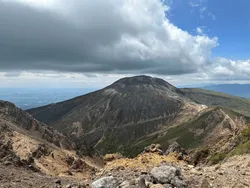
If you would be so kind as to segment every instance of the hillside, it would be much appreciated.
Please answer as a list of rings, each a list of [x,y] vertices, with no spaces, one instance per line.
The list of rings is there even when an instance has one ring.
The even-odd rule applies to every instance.
[[[249,132],[249,127],[244,126],[248,119],[235,112],[222,108],[205,108],[192,118],[179,126],[163,127],[173,131],[166,131],[165,136],[168,134],[183,144],[189,141],[189,143],[196,143],[198,136],[205,144],[207,140],[202,138],[215,138],[215,141],[210,140],[208,146],[212,153],[218,145],[225,152],[227,142],[230,147],[230,139],[239,142],[233,142],[235,146],[227,156],[223,158],[221,153],[216,153],[213,157],[213,161],[221,163],[219,165],[207,166],[205,162],[198,166],[194,166],[189,159],[190,156],[192,160],[192,152],[188,154],[182,149],[180,150],[173,145],[169,147],[167,151],[172,148],[170,153],[165,152],[164,148],[161,152],[161,146],[157,144],[160,153],[151,146],[152,150],[145,149],[143,153],[133,158],[126,158],[121,156],[114,158],[106,158],[104,166],[102,160],[92,157],[77,156],[74,150],[66,150],[64,144],[53,144],[53,142],[58,143],[66,143],[59,141],[67,139],[69,148],[75,144],[68,138],[49,127],[50,133],[58,139],[49,140],[46,136],[48,127],[33,118],[28,114],[17,108],[11,103],[0,101],[0,187],[24,187],[91,188],[109,187],[134,188],[176,187],[180,188],[207,187],[249,187],[250,183],[249,178],[250,173],[249,168],[249,155],[244,154],[248,152]],[[218,139],[226,142],[222,143],[213,144]],[[185,118],[185,109],[180,116]],[[229,137],[229,141],[220,137],[223,132],[223,138]],[[240,156],[229,156],[234,151],[234,155],[241,154]],[[116,153],[108,156],[118,156]],[[163,141],[171,138],[165,137]],[[177,134],[172,134],[175,129]],[[192,139],[187,139],[186,134]],[[195,132],[195,134],[189,134]]]
[[[167,149],[170,144],[174,141],[176,141],[187,150],[192,150],[192,149],[208,147],[211,148],[216,144],[224,140],[228,141],[228,139],[238,134],[247,127],[247,124],[250,123],[250,118],[244,116],[228,109],[217,107],[209,108],[202,111],[193,117],[191,116],[183,122],[169,126],[162,130],[152,134],[148,135],[137,140],[136,144],[126,149],[126,154],[132,156],[133,156],[140,152],[143,148],[151,143],[157,143],[161,144],[163,149]]]
[[[124,78],[101,90],[63,102],[29,110],[27,111],[40,121],[47,123],[57,129],[66,133],[73,135],[81,140],[83,138],[92,146],[102,153],[113,152],[133,143],[136,139],[159,130],[163,127],[176,120],[177,117],[180,118],[180,114],[184,111],[191,114],[195,114],[203,108],[184,96],[182,92],[178,89],[161,79],[144,76],[138,76],[136,77]]]
[[[204,89],[189,88],[180,89],[180,91],[187,97],[196,102],[200,104],[203,104],[209,106],[220,106],[232,109],[236,111],[245,115],[250,116],[250,100],[248,99],[243,98],[230,95],[218,92],[206,90]]]
[[[74,179],[89,179],[92,175],[98,165],[99,159],[89,156],[78,156],[76,153],[77,149],[77,145],[74,141],[50,127],[38,121],[27,113],[18,108],[14,104],[4,101],[0,101],[0,169],[5,169],[5,174],[3,175],[7,177],[10,172],[18,178],[26,178],[26,183],[19,181],[17,187],[40,187],[45,184],[49,184],[54,185],[55,178],[58,177],[70,178],[72,180],[63,180],[66,182],[74,182]],[[10,183],[16,179],[11,179],[5,182],[7,187],[9,187]],[[78,152],[79,153],[88,153],[89,150]],[[4,171],[0,170],[1,178]],[[36,178],[36,182],[32,181],[31,178]],[[3,181],[1,181],[1,185],[5,185]],[[88,147],[83,145],[82,149]],[[44,175],[49,175],[49,177]]]

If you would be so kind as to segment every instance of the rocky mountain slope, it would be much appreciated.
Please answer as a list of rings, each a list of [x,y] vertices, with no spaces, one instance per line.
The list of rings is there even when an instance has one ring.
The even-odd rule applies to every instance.
[[[63,116],[67,120],[62,128],[58,122],[65,122],[61,118],[54,122],[55,127],[71,133],[70,136],[59,132],[35,119],[30,115],[16,107],[12,104],[4,101],[0,101],[0,187],[19,187],[96,188],[154,188],[175,187],[179,188],[194,187],[210,188],[215,187],[221,188],[234,187],[250,187],[250,177],[250,146],[249,142],[250,138],[249,117],[224,107],[209,107],[196,103],[189,99],[185,93],[164,82],[150,78],[146,82],[144,78],[139,77],[119,81],[101,91],[102,97],[112,88],[115,94],[110,94],[104,99],[99,98],[99,94],[89,93],[87,102],[76,106],[73,111]],[[92,152],[83,140],[92,135],[90,130],[94,132],[99,128],[105,133],[96,145],[96,149],[103,148],[106,152],[113,151],[136,157],[127,158],[118,153],[104,156],[104,161],[96,157],[86,155]],[[86,124],[74,123],[68,127],[67,123],[71,117],[79,119],[82,111],[89,114],[82,117],[87,122],[96,122],[92,129],[84,129]],[[131,108],[120,108],[131,116],[127,121],[128,116],[117,116],[113,115],[119,107],[119,99],[125,100],[122,105],[128,104]],[[57,104],[41,108],[46,111],[51,108],[50,113],[65,114],[64,108],[59,108],[59,112],[54,109]],[[135,92],[139,96],[133,102],[129,102],[126,96],[133,97],[136,88],[141,89],[142,85],[145,93]],[[106,105],[105,110],[99,115],[97,121],[92,115],[102,110],[98,104]],[[126,133],[131,124],[136,127],[132,131],[132,140]],[[162,112],[168,112],[172,110],[173,116],[165,114],[155,119],[153,117]],[[143,115],[140,110],[145,104],[148,108]],[[151,117],[148,124],[140,119]],[[141,124],[143,129],[150,127],[147,131],[139,132]],[[87,96],[75,98],[80,101]],[[67,101],[59,105],[70,105]],[[118,133],[113,135],[112,131],[117,129]],[[41,109],[35,109],[38,115]],[[109,136],[108,131],[112,134],[108,138],[104,136]],[[85,107],[93,113],[88,113]],[[120,143],[119,139],[126,139]],[[154,143],[158,143],[147,147],[146,146]],[[170,109],[166,104],[171,104]],[[125,144],[120,147],[124,143],[129,143],[129,146]],[[157,99],[161,99],[158,105]],[[110,101],[107,106],[106,100]],[[100,121],[105,123],[99,125]]]
[[[228,109],[217,107],[207,108],[200,112],[194,116],[190,116],[186,120],[170,125],[159,131],[145,136],[138,139],[135,144],[127,148],[126,153],[127,155],[132,156],[136,155],[143,148],[151,143],[158,143],[162,145],[163,149],[167,149],[170,144],[174,141],[176,141],[180,144],[186,149],[191,150],[197,148],[201,148],[213,146],[219,142],[222,143],[223,141],[227,142],[229,138],[239,134],[243,130],[247,127],[250,119],[242,115]],[[217,146],[220,148],[220,145]]]
[[[184,110],[194,114],[202,108],[198,105],[189,99],[178,89],[161,79],[144,76],[138,76],[136,77],[124,78],[101,90],[63,102],[29,110],[27,111],[39,120],[48,124],[59,130],[76,136],[79,140],[84,139],[92,146],[103,153],[113,152],[133,143],[136,139],[159,130],[163,127],[174,121]]]
[[[11,187],[12,182],[14,187],[37,187],[40,185],[47,183],[54,185],[55,177],[63,177],[66,182],[74,182],[74,179],[89,179],[100,164],[98,158],[89,156],[78,156],[76,153],[77,149],[77,145],[74,141],[50,127],[38,121],[27,113],[16,107],[15,105],[5,101],[0,101],[0,179],[0,187]],[[10,179],[14,174],[17,179]],[[35,182],[30,179],[37,177]],[[2,169],[6,169],[5,170],[5,174],[1,174],[4,172]],[[27,178],[25,182],[22,178]],[[21,179],[23,182],[16,180]]]
[[[51,127],[44,124],[38,121],[30,115],[27,113],[18,108],[13,104],[6,101],[0,101],[0,117],[1,121],[3,121],[10,122],[9,126],[12,126],[13,129],[18,131],[23,132],[27,131],[27,133],[39,139],[43,139],[49,142],[54,144],[59,147],[67,149],[76,149],[74,142],[64,135],[55,130]]]
[[[248,119],[245,115],[249,114],[248,107],[250,110],[250,102],[246,99],[204,90],[194,89],[178,89],[161,79],[144,76],[138,76],[120,79],[111,85],[101,90],[66,101],[37,108],[28,110],[28,112],[41,121],[47,123],[53,127],[76,138],[81,146],[81,140],[86,140],[88,144],[101,154],[110,153],[118,151],[131,156],[138,154],[145,146],[154,142],[159,143],[166,149],[172,142],[176,140],[186,148],[191,149],[197,147],[203,146],[210,142],[215,143],[222,138],[226,138],[230,135],[234,135],[237,130],[242,130],[246,126]],[[241,113],[236,113],[228,108],[231,108]],[[218,108],[212,106],[225,106]]]

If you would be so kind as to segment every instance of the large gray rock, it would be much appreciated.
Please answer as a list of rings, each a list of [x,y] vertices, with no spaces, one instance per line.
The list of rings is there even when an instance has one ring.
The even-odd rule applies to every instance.
[[[95,181],[91,184],[91,188],[115,188],[119,187],[119,185],[117,179],[111,176],[107,177],[104,177]]]
[[[163,165],[165,166],[156,167],[151,170],[151,174],[156,181],[162,184],[169,183],[171,183],[171,179],[172,181],[175,177],[180,175],[180,170],[172,166]]]
[[[187,186],[186,185],[185,182],[182,181],[180,177],[181,175],[181,173],[179,169],[175,167],[166,165],[164,165],[162,166],[153,168],[151,171],[151,174],[154,179],[157,183],[166,184],[170,184],[174,186],[179,188],[183,188]]]
[[[186,149],[184,149],[176,142],[175,142],[171,144],[168,148],[165,153],[165,155],[169,155],[168,154],[173,152],[180,153],[183,155],[187,155],[187,152],[184,150]]]

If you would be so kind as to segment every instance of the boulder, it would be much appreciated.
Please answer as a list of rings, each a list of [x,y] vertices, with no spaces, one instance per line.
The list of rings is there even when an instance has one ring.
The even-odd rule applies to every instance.
[[[104,177],[95,181],[91,184],[91,188],[115,188],[119,187],[119,185],[117,179],[111,176],[107,177]]]
[[[151,144],[151,145],[144,148],[144,152],[142,153],[156,153],[160,155],[164,155],[163,154],[162,148],[160,144]]]
[[[168,148],[164,154],[167,155],[173,152],[184,155],[187,155],[187,152],[184,150],[186,149],[184,149],[176,142],[175,142],[171,144]]]
[[[151,170],[151,174],[154,179],[156,183],[165,184],[170,184],[174,186],[175,187],[182,188],[186,187],[186,186],[185,182],[181,180],[181,171],[177,168],[172,166],[164,165],[159,167],[155,167]]]
[[[103,158],[103,159],[105,162],[109,162],[114,160],[122,158],[122,155],[119,153],[116,153],[112,154],[106,154]]]

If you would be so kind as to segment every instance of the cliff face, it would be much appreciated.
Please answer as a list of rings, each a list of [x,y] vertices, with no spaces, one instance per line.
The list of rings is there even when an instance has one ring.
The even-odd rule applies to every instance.
[[[47,175],[56,176],[72,177],[81,179],[86,177],[90,177],[95,169],[95,167],[88,164],[93,164],[98,161],[98,159],[90,156],[91,151],[84,142],[80,147],[74,140],[46,125],[36,120],[32,116],[18,108],[14,104],[4,101],[0,101],[0,167],[6,169],[7,169],[7,175],[12,171],[16,172],[20,176],[24,175],[28,171],[33,174],[35,172],[41,172]],[[22,184],[22,187],[30,187],[30,186]],[[83,156],[77,155],[77,152],[82,155]],[[9,169],[5,168],[9,165]],[[53,181],[52,177],[49,181]],[[4,171],[0,171],[1,174]],[[24,171],[24,173],[20,172]]]
[[[26,112],[18,108],[13,104],[6,101],[0,101],[0,119],[10,123],[9,125],[12,125],[13,130],[19,131],[22,132],[27,132],[30,136],[47,141],[48,142],[54,144],[59,147],[66,149],[76,149],[76,147],[73,141],[68,138],[51,127],[44,124],[38,121],[29,114]]]

